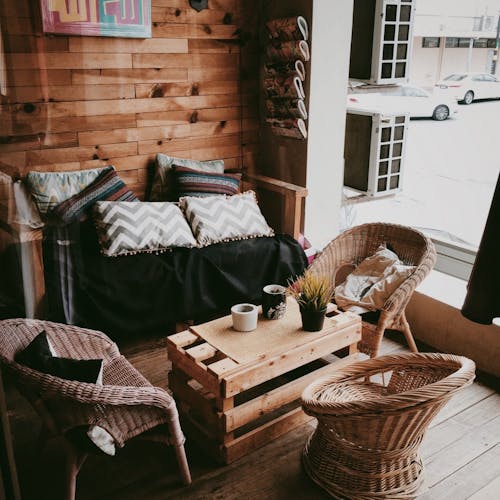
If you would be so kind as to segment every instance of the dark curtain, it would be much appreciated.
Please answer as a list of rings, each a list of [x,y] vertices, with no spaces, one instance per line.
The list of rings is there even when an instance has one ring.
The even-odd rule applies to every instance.
[[[475,322],[483,324],[490,324],[495,317],[500,317],[500,191],[500,175],[499,175],[491,206],[472,272],[469,280],[466,298],[461,313],[467,318]]]

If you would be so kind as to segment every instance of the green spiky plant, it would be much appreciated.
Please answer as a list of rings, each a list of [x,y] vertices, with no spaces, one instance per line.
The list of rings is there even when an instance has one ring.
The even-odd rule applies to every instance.
[[[291,296],[295,298],[301,309],[315,311],[324,311],[331,300],[333,296],[333,291],[327,276],[316,274],[306,270],[305,273],[299,277],[293,282],[289,281],[288,292]]]

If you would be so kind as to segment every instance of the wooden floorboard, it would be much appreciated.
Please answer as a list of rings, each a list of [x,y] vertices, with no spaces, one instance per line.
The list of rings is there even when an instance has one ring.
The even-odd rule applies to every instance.
[[[104,499],[114,500],[213,499],[218,500],[251,499],[325,499],[329,496],[309,479],[302,469],[300,458],[305,441],[314,430],[314,423],[307,423],[228,466],[219,466],[188,438],[186,448],[193,479],[193,485],[186,488],[181,485],[173,450],[158,443],[142,442],[132,443],[118,452],[116,457],[91,456],[84,465],[79,475],[77,487],[77,500]],[[500,395],[493,388],[476,381],[472,386],[458,393],[436,417],[423,442],[421,452],[425,465],[425,480],[417,500],[451,499],[456,500],[498,500],[500,495]],[[39,425],[38,418],[24,400],[11,385],[7,384],[6,390],[16,458],[24,500],[57,499],[59,495],[58,485],[62,476],[58,443],[52,443],[41,455],[35,446]],[[153,384],[166,387],[166,376],[170,366],[167,356],[164,339],[142,339],[123,343],[120,347],[123,353]],[[407,351],[400,334],[391,333],[383,340],[381,355]]]

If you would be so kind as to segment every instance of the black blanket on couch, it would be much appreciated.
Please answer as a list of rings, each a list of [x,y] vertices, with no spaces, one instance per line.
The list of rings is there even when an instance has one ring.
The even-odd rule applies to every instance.
[[[164,333],[172,330],[176,321],[192,320],[201,321],[215,314],[226,313],[233,304],[242,302],[261,303],[262,287],[271,283],[286,284],[288,279],[302,273],[307,265],[307,260],[301,247],[293,238],[283,235],[220,243],[202,248],[177,248],[161,254],[141,254],[117,257],[105,257],[99,253],[95,230],[91,224],[85,223],[62,228],[53,228],[45,230],[44,255],[47,294],[49,298],[50,319],[101,330],[115,338],[144,333]]]

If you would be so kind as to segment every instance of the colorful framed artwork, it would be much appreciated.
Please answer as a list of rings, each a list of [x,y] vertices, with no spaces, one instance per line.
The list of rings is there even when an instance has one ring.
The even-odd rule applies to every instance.
[[[71,35],[101,36],[143,38],[151,38],[151,0],[41,0],[41,8],[44,32]]]

